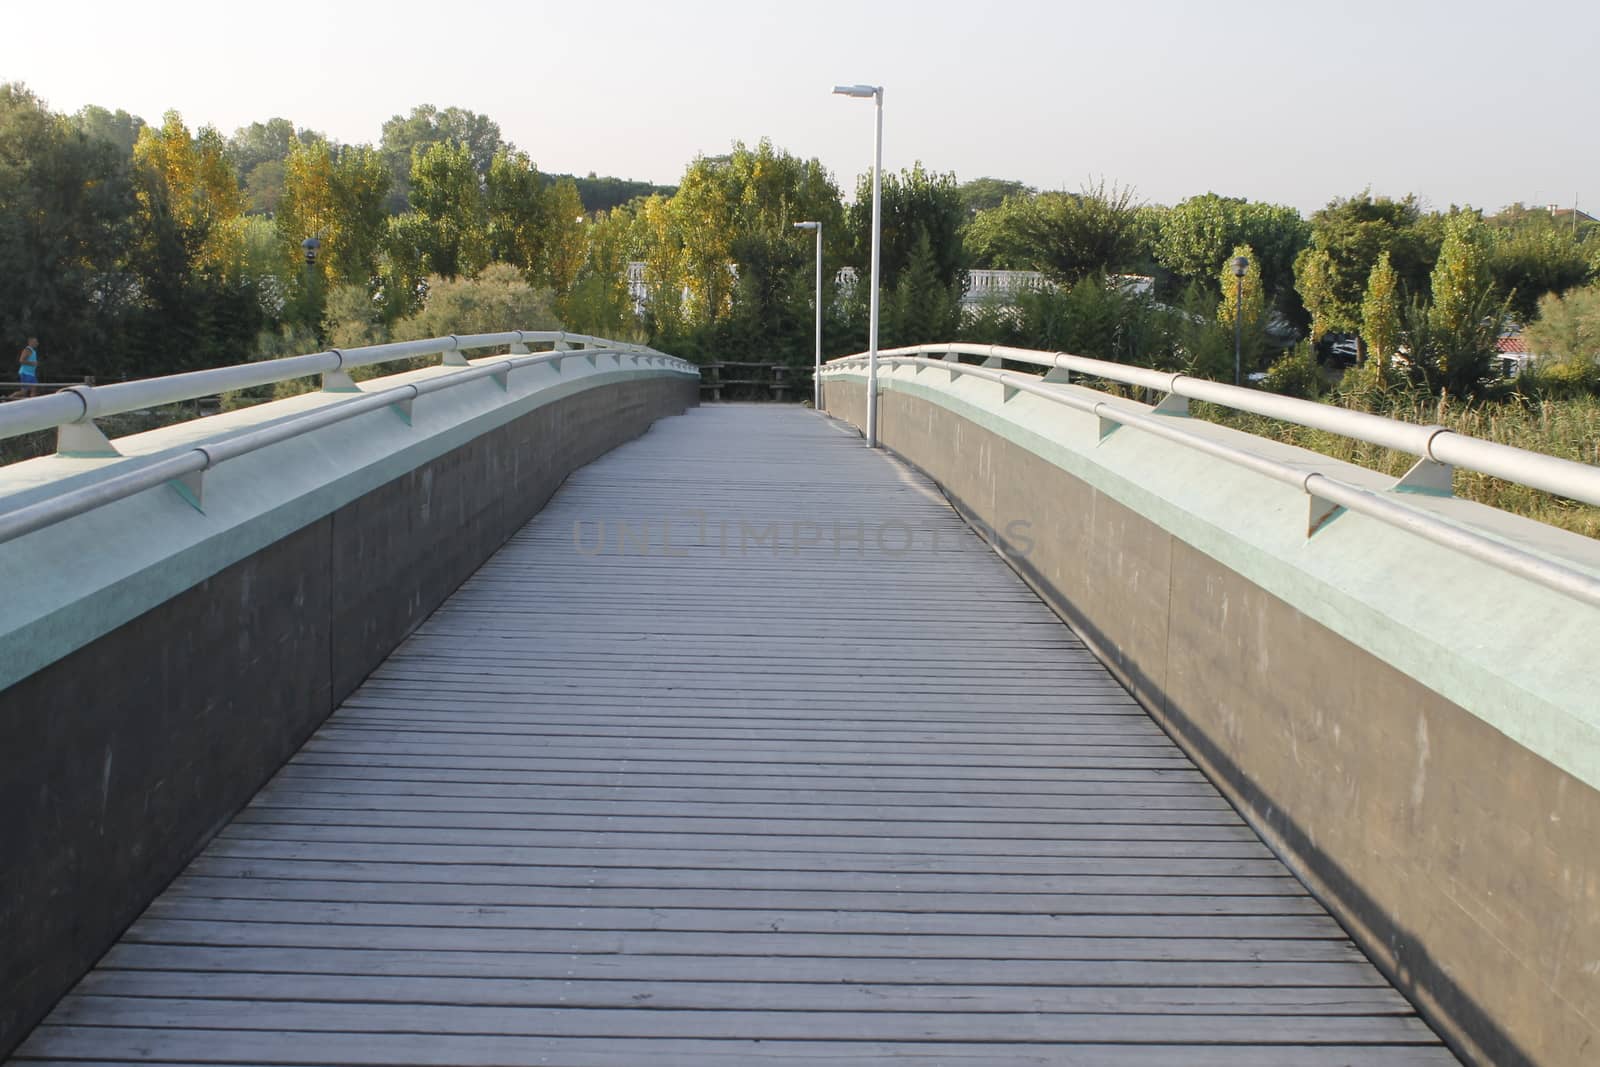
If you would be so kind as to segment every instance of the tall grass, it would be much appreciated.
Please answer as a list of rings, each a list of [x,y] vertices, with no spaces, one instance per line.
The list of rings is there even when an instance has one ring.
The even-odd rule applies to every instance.
[[[1514,394],[1506,399],[1470,403],[1444,398],[1434,401],[1401,390],[1389,392],[1354,391],[1334,393],[1326,402],[1424,425],[1441,425],[1463,434],[1592,465],[1600,465],[1600,397],[1553,399]],[[1413,456],[1326,432],[1206,404],[1193,404],[1192,411],[1197,416],[1398,477],[1416,461]],[[1454,483],[1456,495],[1590,537],[1600,538],[1600,509],[1476,472],[1457,470]]]

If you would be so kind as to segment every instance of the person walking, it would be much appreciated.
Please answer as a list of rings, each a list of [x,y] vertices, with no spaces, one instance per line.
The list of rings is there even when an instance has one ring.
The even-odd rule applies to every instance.
[[[29,337],[27,343],[21,351],[19,358],[19,381],[22,387],[19,394],[25,397],[35,396],[38,392],[38,355],[37,351],[38,341],[37,337]]]

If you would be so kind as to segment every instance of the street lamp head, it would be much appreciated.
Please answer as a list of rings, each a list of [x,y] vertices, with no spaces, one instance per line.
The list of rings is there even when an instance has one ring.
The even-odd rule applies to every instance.
[[[1234,276],[1242,279],[1246,275],[1249,265],[1248,257],[1240,256],[1233,259],[1232,264]]]
[[[793,223],[793,228],[801,230],[812,231],[820,229],[821,223],[814,221],[806,221]]]
[[[872,98],[877,96],[882,92],[882,88],[864,84],[834,86],[834,94],[860,98]]]

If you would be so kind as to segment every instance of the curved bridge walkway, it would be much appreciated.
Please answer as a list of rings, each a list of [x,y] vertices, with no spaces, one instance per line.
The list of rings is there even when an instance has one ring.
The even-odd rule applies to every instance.
[[[380,668],[145,914],[18,1052],[19,1062],[689,1066],[754,1064],[1405,1065],[1455,1063],[1434,1035],[1173,744],[925,481],[815,414],[796,408],[714,406],[673,418],[584,470]]]

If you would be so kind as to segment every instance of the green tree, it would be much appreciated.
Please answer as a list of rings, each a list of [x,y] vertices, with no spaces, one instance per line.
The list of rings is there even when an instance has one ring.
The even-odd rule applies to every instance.
[[[134,214],[134,235],[127,248],[127,263],[138,295],[136,309],[126,322],[118,344],[135,374],[150,375],[232,362],[247,350],[262,326],[263,310],[255,279],[246,274],[244,200],[219,133],[205,127],[192,137],[176,112],[170,112],[160,128],[144,127],[134,147],[133,175],[138,207]]]
[[[485,183],[485,204],[489,252],[492,260],[514,264],[533,277],[542,264],[545,222],[542,176],[525,153],[503,148],[492,159]]]
[[[1037,190],[1019,181],[985,177],[962,183],[958,188],[961,201],[969,216],[975,216],[981,212],[992,210],[1002,205],[1008,198],[1037,196]]]
[[[1411,363],[1431,392],[1442,389],[1457,397],[1477,396],[1493,379],[1498,339],[1508,313],[1507,305],[1497,297],[1489,267],[1489,235],[1476,213],[1462,210],[1450,216],[1431,281],[1432,304],[1427,313],[1427,345],[1411,350]],[[1413,323],[1413,333],[1421,333]]]
[[[342,284],[334,287],[328,295],[325,315],[327,324],[327,342],[336,348],[345,349],[383,343],[389,340],[389,332],[384,322],[382,306],[375,300],[370,287],[364,284]],[[392,367],[380,373],[393,373]]]
[[[1443,232],[1438,217],[1424,216],[1414,196],[1401,199],[1373,198],[1368,190],[1356,197],[1335,200],[1311,218],[1310,246],[1295,259],[1296,287],[1315,323],[1312,333],[1318,337],[1327,332],[1359,332],[1360,302],[1372,270],[1382,252],[1390,252],[1391,264],[1408,290],[1420,293],[1428,283]],[[1319,306],[1314,310],[1307,290],[1313,291]]]
[[[379,155],[368,146],[335,150],[323,141],[294,141],[285,164],[285,181],[275,218],[287,275],[294,277],[303,261],[302,242],[313,236],[322,242],[315,269],[337,284],[370,285],[379,271],[379,256],[388,226],[384,208],[390,177]]]
[[[1548,294],[1559,294],[1585,283],[1592,276],[1586,248],[1568,228],[1550,225],[1548,213],[1538,213],[1532,217],[1544,219],[1543,224],[1525,225],[1516,229],[1496,228],[1489,260],[1489,270],[1499,291],[1510,295],[1512,312],[1523,322],[1531,321],[1538,312],[1541,298]]]
[[[646,323],[652,338],[674,339],[682,335],[689,325],[685,296],[688,286],[688,265],[685,244],[669,199],[657,193],[640,202],[635,218],[631,243],[644,263],[644,283],[646,291]]]
[[[1391,357],[1395,354],[1402,328],[1399,276],[1391,265],[1389,253],[1383,252],[1373,267],[1361,305],[1361,335],[1366,347],[1366,376],[1371,385],[1381,388],[1388,384],[1388,370]]]
[[[1530,349],[1540,355],[1550,356],[1560,361],[1592,372],[1600,358],[1600,285],[1592,285],[1560,295],[1547,293],[1538,303],[1538,318],[1527,327],[1526,334]]]
[[[1488,237],[1478,217],[1470,212],[1459,212],[1450,219],[1437,263],[1431,277],[1432,317],[1438,329],[1447,334],[1468,327],[1479,292],[1493,285],[1489,265]]]
[[[42,338],[47,376],[113,372],[123,369],[124,348],[112,345],[138,304],[138,288],[126,258],[135,233],[136,201],[130,171],[130,152],[110,138],[94,135],[50,112],[36,96],[19,84],[0,84],[0,334],[12,359],[30,333]]]
[[[881,342],[889,347],[942,341],[955,338],[961,324],[961,290],[941,278],[938,261],[927,233],[922,231],[909,261],[899,275],[886,303]]]
[[[476,274],[489,260],[486,210],[471,152],[464,143],[443,141],[414,149],[410,197],[420,241],[421,262],[427,273],[449,278]]]
[[[531,286],[518,268],[508,264],[492,264],[483,269],[476,278],[431,276],[425,286],[426,296],[420,309],[397,324],[392,333],[397,340],[505,331],[510,329],[545,330],[559,328],[549,291]]]
[[[583,267],[588,249],[588,239],[585,231],[587,222],[575,181],[565,180],[557,183],[542,193],[542,219],[540,238],[542,257],[533,274],[539,284],[549,287],[559,301],[569,293]]]
[[[415,106],[408,115],[395,115],[383,124],[379,150],[391,172],[392,195],[387,206],[391,213],[404,212],[412,204],[409,198],[412,185],[412,170],[421,152],[436,144],[447,144],[464,148],[473,171],[481,177],[487,176],[495,155],[504,147],[499,126],[485,115],[455,107],[440,109],[430,104]]]
[[[114,112],[102,107],[90,105],[83,108],[72,117],[71,124],[92,140],[103,140],[115,145],[124,157],[131,159],[134,145],[146,124],[143,119],[120,109]]]
[[[286,182],[287,168],[283,161],[270,160],[259,164],[252,169],[245,181],[246,212],[253,215],[272,215],[276,213],[281,202]]]
[[[325,135],[308,129],[297,129],[290,120],[279,116],[238,128],[227,141],[226,152],[245,190],[247,211],[252,214],[274,214],[284,191],[289,155],[298,146],[325,145],[335,159],[340,153]]]
[[[1141,262],[1148,254],[1146,226],[1130,187],[1107,186],[1103,181],[1078,193],[1048,192],[1032,197],[1012,197],[995,209],[977,217],[972,227],[990,259],[1014,269],[1038,270],[1060,283],[1072,284],[1083,278],[1128,268]]]
[[[1246,243],[1256,250],[1251,262],[1259,261],[1264,288],[1269,299],[1292,288],[1294,260],[1309,239],[1310,228],[1296,209],[1208,193],[1183,200],[1161,215],[1155,245],[1156,262],[1184,281],[1214,282],[1220,277],[1231,248]]]
[[[588,247],[585,261],[568,295],[560,304],[561,317],[565,328],[572,331],[619,339],[630,338],[639,332],[628,283],[628,268],[633,217],[626,208],[617,208],[596,215],[587,228]]]
[[[269,162],[282,162],[287,159],[292,145],[303,138],[298,136],[293,123],[286,118],[275,117],[263,122],[254,122],[247,126],[237,128],[227,142],[226,150],[229,161],[244,181],[256,167]],[[303,139],[325,139],[318,137],[309,137]]]
[[[838,191],[818,159],[802,160],[764,140],[752,148],[738,141],[726,157],[695,159],[686,170],[677,192],[670,200],[651,199],[641,203],[642,241],[637,242],[646,262],[646,280],[652,291],[652,315],[663,325],[675,319],[681,329],[726,322],[738,312],[742,321],[726,339],[732,345],[753,345],[757,322],[788,320],[785,308],[793,289],[793,275],[811,265],[809,242],[791,227],[796,220],[818,219],[834,239],[829,252],[840,244]]]
[[[1314,344],[1331,331],[1343,328],[1346,323],[1336,291],[1335,270],[1330,253],[1320,249],[1305,249],[1296,262],[1296,288],[1304,306],[1310,317],[1310,339]]]
[[[934,259],[935,273],[942,285],[965,287],[966,256],[961,234],[968,217],[954,175],[930,173],[919,163],[898,175],[886,172],[881,180],[881,283],[886,290],[894,287],[900,272],[908,266],[925,234]],[[871,173],[858,177],[855,198],[843,218],[847,263],[855,268],[863,280],[869,278],[872,223]],[[858,287],[864,295],[867,286]]]

